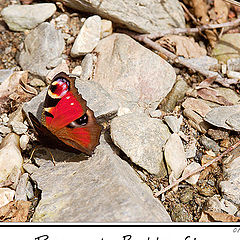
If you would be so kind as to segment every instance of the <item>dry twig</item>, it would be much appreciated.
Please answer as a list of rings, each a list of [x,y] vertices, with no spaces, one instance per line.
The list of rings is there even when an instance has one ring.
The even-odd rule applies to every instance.
[[[231,146],[224,152],[220,155],[204,165],[185,175],[180,178],[165,188],[159,191],[154,193],[154,196],[157,197],[174,187],[178,185],[181,182],[185,180],[189,177],[195,174],[200,172],[205,169],[212,164],[222,159],[223,155],[224,156],[240,145],[240,139],[237,143],[232,146]]]
[[[178,35],[176,34],[190,33],[194,33],[201,32],[205,30],[212,29],[221,28],[225,28],[224,31],[225,33],[231,26],[231,28],[240,25],[240,19],[236,19],[236,20],[229,22],[222,23],[218,24],[208,24],[204,25],[194,28],[175,28],[171,29],[163,30],[161,32],[149,34],[143,34],[138,36],[141,37],[147,37],[150,39],[154,40],[162,37],[169,34],[173,34]]]

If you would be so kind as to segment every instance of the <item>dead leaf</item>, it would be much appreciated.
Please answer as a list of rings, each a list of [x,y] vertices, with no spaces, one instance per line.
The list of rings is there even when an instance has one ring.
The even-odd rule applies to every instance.
[[[212,217],[212,222],[240,222],[240,218],[226,213],[222,213],[210,211],[204,211],[211,219]]]
[[[4,80],[0,86],[0,99],[6,97],[7,97],[14,92],[17,88],[19,84],[20,79],[29,77],[28,76],[28,72],[26,71],[17,71],[19,72],[15,72],[9,76],[6,80]]]
[[[215,80],[216,80],[217,76],[212,76],[214,77],[210,77],[201,82],[196,88],[197,89],[205,88],[210,87]]]
[[[193,38],[184,36],[172,35],[167,35],[169,36],[165,36],[159,40],[157,42],[161,45],[168,48],[168,49],[176,54],[176,55],[185,57],[186,58],[197,58],[202,56],[206,56],[206,52],[207,53],[205,49],[199,46],[199,45]]]
[[[229,106],[233,105],[233,103],[232,103],[225,98],[219,94],[217,90],[210,88],[200,88],[202,89],[198,89],[197,92],[198,96],[205,100],[211,101],[222,105]]]
[[[202,212],[201,217],[200,216],[199,222],[211,222],[209,218],[209,215],[204,212]]]
[[[208,11],[208,6],[204,0],[192,0],[195,16],[199,19],[200,19],[201,23],[204,24],[208,24],[209,22],[209,18],[207,13]]]
[[[0,113],[6,112],[10,110],[13,111],[22,103],[30,100],[33,96],[33,95],[37,95],[37,90],[29,86],[28,83],[29,79],[28,78],[28,72],[26,71],[16,71],[7,78],[0,86]],[[10,98],[11,99],[10,103],[9,105],[9,103]],[[11,108],[9,109],[10,105],[11,103]]]
[[[192,110],[200,115],[200,116],[205,117],[206,115],[211,109],[203,100],[199,99],[191,98],[187,98],[182,104],[182,106],[186,109]]]
[[[37,95],[38,94],[37,90],[33,87],[32,87],[24,82],[20,79],[20,81],[19,82],[23,90],[27,93],[34,94],[32,95]]]
[[[0,221],[7,222],[26,222],[30,206],[31,206],[31,202],[27,201],[19,200],[21,201],[12,201],[10,202],[6,205],[0,208]]]
[[[223,23],[227,21],[229,12],[229,5],[225,2],[222,0],[214,0],[214,8],[216,15],[216,19],[217,17],[216,21],[219,23]]]
[[[212,48],[214,48],[218,40],[218,35],[216,29],[212,29],[214,30],[206,30],[205,33],[210,44]]]

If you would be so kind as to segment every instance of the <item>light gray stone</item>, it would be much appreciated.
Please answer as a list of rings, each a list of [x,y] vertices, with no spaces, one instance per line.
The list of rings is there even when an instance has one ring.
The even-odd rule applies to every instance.
[[[165,115],[164,120],[172,131],[172,132],[177,133],[180,131],[180,127],[183,121],[183,117],[181,115],[178,119],[176,116],[166,116]]]
[[[210,138],[207,137],[203,135],[202,137],[201,135],[200,142],[203,146],[204,146],[206,150],[211,150],[215,152],[219,152],[220,151],[220,147],[215,141]]]
[[[109,92],[113,97],[118,99],[121,102],[122,106],[127,106],[128,103],[134,103],[141,107],[146,108],[156,109],[159,104],[162,100],[170,91],[175,81],[176,75],[174,70],[171,65],[150,50],[141,45],[128,36],[123,34],[112,34],[112,35],[101,40],[94,51],[97,57],[93,80],[101,84],[103,88]]]
[[[62,35],[60,31],[55,29],[53,25],[45,22],[41,24],[29,33],[26,38],[24,42],[24,47],[20,54],[19,61],[20,66],[25,70],[29,70],[33,74],[37,75],[41,77],[45,77],[49,71],[49,69],[54,67],[58,65],[62,60],[62,53],[65,47],[65,43]]]
[[[182,176],[183,174],[183,176],[188,174],[188,173],[192,172],[198,168],[202,166],[199,163],[193,162],[188,165],[187,166],[184,170]],[[188,183],[193,185],[196,184],[199,178],[200,174],[200,173],[201,172],[197,173],[187,178],[185,181],[188,182]]]
[[[22,171],[21,173],[21,169],[16,166],[12,169],[12,170],[9,176],[8,176],[7,180],[10,180],[12,183],[10,187],[15,190],[16,190],[16,186],[17,187]]]
[[[1,83],[12,75],[14,71],[14,69],[0,69],[0,83]]]
[[[0,188],[0,208],[5,205],[9,203],[11,200],[12,202],[14,197],[15,191],[8,188]]]
[[[0,126],[0,133],[4,136],[11,132],[11,129],[5,126]]]
[[[177,27],[185,27],[184,13],[181,6],[177,0],[167,0],[163,2],[152,0],[133,0],[129,1],[107,0],[102,1],[100,0],[96,0],[92,1],[88,0],[60,0],[65,4],[75,9],[89,13],[93,13],[117,23],[125,24],[129,29],[142,33],[146,33],[157,32],[163,29],[167,29]]]
[[[238,205],[240,205],[240,187],[239,189],[240,184],[239,182],[223,181],[221,181],[219,186],[220,186],[221,191],[225,198],[226,199]]]
[[[22,31],[35,28],[37,25],[43,22],[54,14],[56,10],[56,8],[55,4],[51,3],[39,3],[41,4],[27,5],[11,5],[3,9],[1,13],[3,19],[7,24],[10,29],[14,31]]]
[[[215,58],[207,56],[201,56],[203,57],[195,58],[186,59],[186,62],[194,66],[203,68],[203,69],[207,70],[212,69],[216,69],[218,65],[218,60]]]
[[[82,70],[81,79],[83,80],[87,80],[91,79],[93,71],[93,55],[91,54],[87,54],[84,58],[81,63]]]
[[[12,172],[15,167],[19,169],[21,169],[22,168],[23,160],[19,146],[19,136],[13,133],[9,133],[4,139],[1,144],[0,151],[0,182],[5,181]]]
[[[12,121],[11,124],[11,126],[13,130],[16,134],[21,135],[27,132],[28,128],[25,124],[19,121]]]
[[[20,138],[20,146],[22,150],[26,150],[28,142],[29,142],[30,138],[29,136],[24,134],[24,136],[23,134]]]
[[[234,215],[238,210],[238,209],[234,204],[227,200],[223,199],[221,199],[221,209],[227,213],[231,215]]]
[[[235,105],[239,104],[240,102],[240,94],[238,94],[235,90],[228,88],[222,87],[218,87],[220,88],[216,88],[216,89],[220,96],[222,96],[230,102],[234,104]]]
[[[70,53],[72,57],[77,57],[92,52],[92,51],[97,45],[100,39],[101,25],[101,19],[99,16],[95,15],[86,19],[74,43]]]
[[[187,159],[190,158],[194,158],[196,156],[197,150],[196,143],[197,143],[196,139],[192,139],[190,142],[189,141],[185,148],[185,154]]]
[[[101,138],[101,142],[95,151],[94,155],[86,161],[82,161],[73,163],[57,163],[56,166],[44,164],[35,172],[31,176],[33,180],[37,182],[38,188],[42,190],[41,198],[33,217],[33,222],[171,222],[170,218],[160,201],[153,197],[151,190],[138,177],[133,169],[124,161],[114,154],[103,138]]]
[[[184,150],[183,144],[179,136],[175,133],[173,133],[169,138],[166,143],[164,149],[165,147],[164,152],[165,160],[168,166],[170,171],[173,171],[175,179],[176,178],[177,179],[181,174],[186,167],[187,165],[187,161]]]
[[[162,148],[165,143],[170,135],[170,133],[167,127],[161,120],[148,117],[146,114],[140,113],[135,112],[114,118],[111,123],[111,136],[115,144],[136,164],[140,166],[149,172],[157,175],[162,177],[166,174],[166,170],[163,161],[163,155]]]
[[[224,181],[221,181],[220,184],[221,191],[225,199],[235,204],[240,204],[240,157],[238,157],[231,160],[227,163],[224,166],[223,171],[224,177]]]
[[[19,182],[17,186],[15,196],[15,200],[20,200],[27,201],[27,195],[26,188],[29,177],[28,173],[24,173],[20,178]]]
[[[239,52],[237,48],[240,40],[240,34],[238,33],[231,33],[229,34],[223,34],[216,45],[212,51],[212,56],[216,58],[219,61],[226,63],[228,60],[229,59],[235,58],[239,58]]]
[[[213,125],[219,127],[224,128],[229,130],[240,131],[240,126],[239,122],[240,116],[240,105],[234,105],[230,106],[223,106],[217,107],[208,112],[204,120]]]

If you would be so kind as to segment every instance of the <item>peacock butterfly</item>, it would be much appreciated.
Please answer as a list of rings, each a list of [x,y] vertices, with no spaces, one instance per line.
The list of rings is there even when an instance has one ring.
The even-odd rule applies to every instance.
[[[101,127],[97,122],[93,112],[86,104],[87,103],[78,92],[75,86],[75,77],[71,77],[62,71],[54,77],[48,89],[46,97],[44,102],[41,119],[41,123],[32,113],[29,112],[29,116],[36,131],[39,139],[46,147],[56,148],[67,151],[78,151],[86,153],[87,155],[91,155],[96,146],[98,145],[101,132]]]

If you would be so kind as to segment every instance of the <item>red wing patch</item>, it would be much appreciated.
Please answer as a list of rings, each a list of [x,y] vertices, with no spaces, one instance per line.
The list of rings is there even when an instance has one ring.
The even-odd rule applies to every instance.
[[[68,124],[82,116],[84,112],[80,104],[71,92],[69,92],[63,96],[56,106],[51,108],[49,111],[53,116],[53,118],[48,116],[46,116],[46,126],[51,129],[57,130],[62,128],[68,125]]]

